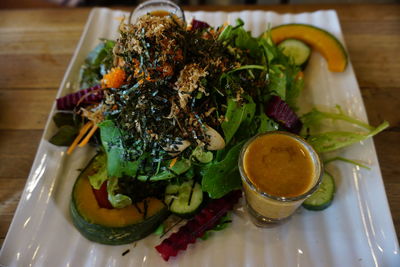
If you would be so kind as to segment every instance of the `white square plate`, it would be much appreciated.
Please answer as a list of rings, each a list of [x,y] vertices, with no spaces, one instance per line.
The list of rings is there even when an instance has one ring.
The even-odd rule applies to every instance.
[[[92,154],[90,148],[79,149],[71,156],[66,156],[64,148],[54,146],[46,141],[54,133],[55,127],[49,119],[34,162],[17,210],[0,254],[0,265],[11,266],[196,266],[400,266],[399,247],[385,193],[373,141],[368,140],[341,151],[341,156],[361,161],[371,166],[370,171],[343,163],[334,163],[329,166],[336,178],[337,192],[333,205],[320,213],[300,209],[286,224],[267,229],[259,229],[252,225],[240,206],[235,212],[232,226],[214,235],[206,241],[198,241],[166,264],[153,247],[161,242],[159,237],[151,236],[133,244],[118,246],[109,246],[93,243],[82,237],[72,224],[69,214],[69,202],[73,184],[81,168],[85,166]],[[301,98],[301,111],[307,111],[314,105],[332,107],[338,104],[350,115],[367,121],[365,109],[351,63],[343,73],[332,73],[328,71],[325,60],[315,51],[312,56],[305,74],[305,89]],[[234,24],[236,17],[244,20],[246,26],[256,37],[268,27],[290,22],[307,23],[326,29],[344,42],[336,11],[321,11],[310,13],[280,15],[272,12],[256,11],[228,12],[186,12],[187,18],[194,17],[215,26],[228,22]],[[125,13],[102,8],[92,10],[80,41],[58,92],[58,97],[77,89],[77,77],[80,67],[89,51],[94,48],[101,38],[116,38],[119,19]],[[121,256],[129,248],[129,254]],[[50,118],[55,110],[54,105]]]

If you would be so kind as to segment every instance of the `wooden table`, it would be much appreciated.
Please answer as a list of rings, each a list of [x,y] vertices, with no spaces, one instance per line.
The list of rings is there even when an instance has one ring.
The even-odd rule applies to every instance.
[[[39,10],[0,10],[0,224],[0,243],[2,244],[12,219],[29,172],[51,107],[61,80],[80,36],[90,9],[43,9]],[[320,9],[337,9],[349,52],[361,90],[371,124],[378,125],[384,118],[390,122],[391,127],[374,138],[391,211],[398,236],[400,235],[400,26],[400,5],[313,5],[309,6],[236,6],[223,9],[229,11],[247,9],[260,9],[276,11],[282,13],[312,11]],[[217,7],[203,7],[207,10],[218,10],[222,9]]]

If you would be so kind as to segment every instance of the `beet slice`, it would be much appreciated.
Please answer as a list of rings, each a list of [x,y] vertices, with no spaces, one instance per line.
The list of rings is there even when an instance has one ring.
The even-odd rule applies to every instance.
[[[299,118],[294,111],[290,108],[288,104],[278,96],[275,95],[271,97],[266,106],[265,112],[267,116],[271,118],[277,122],[286,129],[291,132],[297,134],[299,133],[302,127],[302,123]]]
[[[227,212],[233,209],[233,207],[238,201],[242,195],[241,190],[236,190],[219,199],[214,200],[211,202],[197,214],[194,218],[190,220],[175,233],[162,241],[159,245],[155,247],[165,261],[168,261],[170,257],[177,255],[180,250],[185,250],[190,243],[195,243],[197,238],[203,236],[206,231],[212,229]]]
[[[76,92],[66,95],[57,99],[56,98],[57,109],[60,110],[72,110],[76,107],[79,106],[84,106],[98,103],[102,100],[104,95],[102,90],[98,90],[102,88],[101,87],[100,85],[98,85],[85,89],[80,90]]]
[[[107,181],[104,181],[99,190],[92,188],[92,189],[96,199],[98,203],[101,208],[113,209],[113,207],[109,201],[108,198],[107,185]]]
[[[196,30],[208,28],[211,26],[208,23],[194,19],[193,19],[191,23],[192,27],[192,30]]]

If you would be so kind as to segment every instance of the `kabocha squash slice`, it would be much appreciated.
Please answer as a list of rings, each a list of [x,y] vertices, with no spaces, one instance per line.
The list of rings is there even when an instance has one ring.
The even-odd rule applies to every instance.
[[[145,237],[154,231],[163,220],[167,217],[169,213],[167,208],[161,200],[151,197],[147,198],[142,202],[136,203],[136,207],[133,205],[120,209],[113,209],[101,208],[98,204],[89,181],[88,176],[97,172],[95,165],[95,156],[81,173],[75,183],[70,204],[70,211],[73,222],[75,226],[83,236],[92,241],[104,244],[113,245],[120,245],[130,243]],[[147,205],[146,212],[143,212]]]
[[[306,43],[322,54],[327,61],[329,70],[333,72],[342,72],[345,70],[348,63],[348,59],[346,51],[340,41],[330,33],[320,28],[306,24],[284,24],[271,29],[271,35],[272,41],[276,44],[288,39],[296,39]]]

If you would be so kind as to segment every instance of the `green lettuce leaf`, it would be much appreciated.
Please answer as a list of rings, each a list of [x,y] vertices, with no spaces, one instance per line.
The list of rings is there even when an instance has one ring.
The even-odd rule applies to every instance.
[[[105,154],[101,154],[95,158],[95,160],[93,164],[93,168],[99,170],[93,175],[88,176],[89,180],[90,183],[93,188],[99,190],[102,184],[108,179],[107,168],[107,162],[106,156]]]
[[[130,197],[119,193],[117,193],[119,188],[118,183],[118,178],[114,177],[109,177],[107,185],[108,200],[114,208],[123,208],[132,204],[132,201]]]

